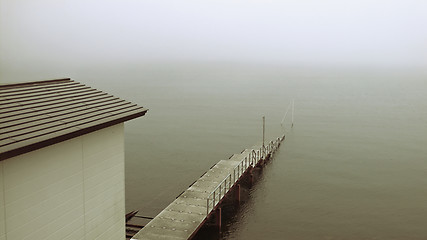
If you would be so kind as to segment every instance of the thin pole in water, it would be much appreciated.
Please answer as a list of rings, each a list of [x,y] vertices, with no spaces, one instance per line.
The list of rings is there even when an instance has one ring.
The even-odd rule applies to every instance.
[[[291,110],[292,105],[292,101],[290,101],[290,102],[287,109],[281,122],[281,126],[283,126],[284,123],[287,115],[289,111],[290,110]]]
[[[294,98],[292,101],[292,126],[290,127],[293,127],[294,123]]]
[[[265,139],[265,116],[263,116],[263,148],[265,145],[264,146]]]

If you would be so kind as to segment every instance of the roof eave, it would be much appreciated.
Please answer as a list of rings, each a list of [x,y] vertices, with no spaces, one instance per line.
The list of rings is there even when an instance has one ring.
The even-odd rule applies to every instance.
[[[77,137],[90,133],[115,125],[134,119],[140,117],[144,116],[149,109],[143,108],[136,113],[132,114],[119,118],[108,121],[92,126],[67,133],[66,134],[51,138],[38,142],[0,153],[0,161],[2,161],[14,157],[52,145]]]

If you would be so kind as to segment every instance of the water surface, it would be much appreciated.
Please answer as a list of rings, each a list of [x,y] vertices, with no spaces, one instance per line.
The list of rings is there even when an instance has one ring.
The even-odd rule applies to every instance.
[[[146,106],[150,109],[146,116],[126,123],[126,207],[128,211],[139,209],[142,215],[155,216],[213,164],[262,140],[262,116],[266,115],[267,139],[277,137],[285,131],[287,137],[279,152],[263,172],[254,188],[249,190],[249,197],[239,209],[236,216],[227,223],[222,239],[395,239],[426,239],[427,235],[427,152],[427,78],[421,74],[392,72],[312,70],[231,66],[162,66],[132,71],[120,78],[132,79],[124,84],[111,80],[105,90]],[[288,118],[285,130],[279,125],[291,98],[295,100],[295,126],[290,130]]]

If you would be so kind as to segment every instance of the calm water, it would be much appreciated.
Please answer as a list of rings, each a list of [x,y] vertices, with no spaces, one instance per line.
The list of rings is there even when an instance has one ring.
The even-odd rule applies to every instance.
[[[114,81],[99,83],[94,82],[95,86],[151,108],[146,117],[126,123],[126,207],[128,211],[139,209],[142,215],[155,216],[213,164],[262,140],[261,117],[266,116],[267,140],[283,133],[280,122],[291,99],[295,98],[295,127],[285,129],[287,138],[272,162],[265,169],[234,218],[228,221],[221,238],[238,240],[275,239],[427,239],[427,78],[415,73],[411,74],[368,72],[309,71],[268,68],[233,67],[229,66],[208,67],[207,66],[154,67],[135,70],[117,78],[131,79],[124,83]]]

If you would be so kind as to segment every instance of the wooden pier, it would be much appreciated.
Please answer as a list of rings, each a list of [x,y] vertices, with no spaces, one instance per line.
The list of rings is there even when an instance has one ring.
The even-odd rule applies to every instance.
[[[168,206],[153,219],[142,229],[131,238],[134,240],[184,240],[191,239],[203,225],[212,214],[217,214],[217,224],[221,225],[221,211],[220,204],[224,198],[233,188],[237,188],[237,197],[239,197],[239,180],[254,167],[261,164],[273,154],[283,140],[284,136],[271,141],[266,145],[254,146],[250,149],[246,149],[239,154],[234,154],[229,160],[222,160],[213,166]]]

